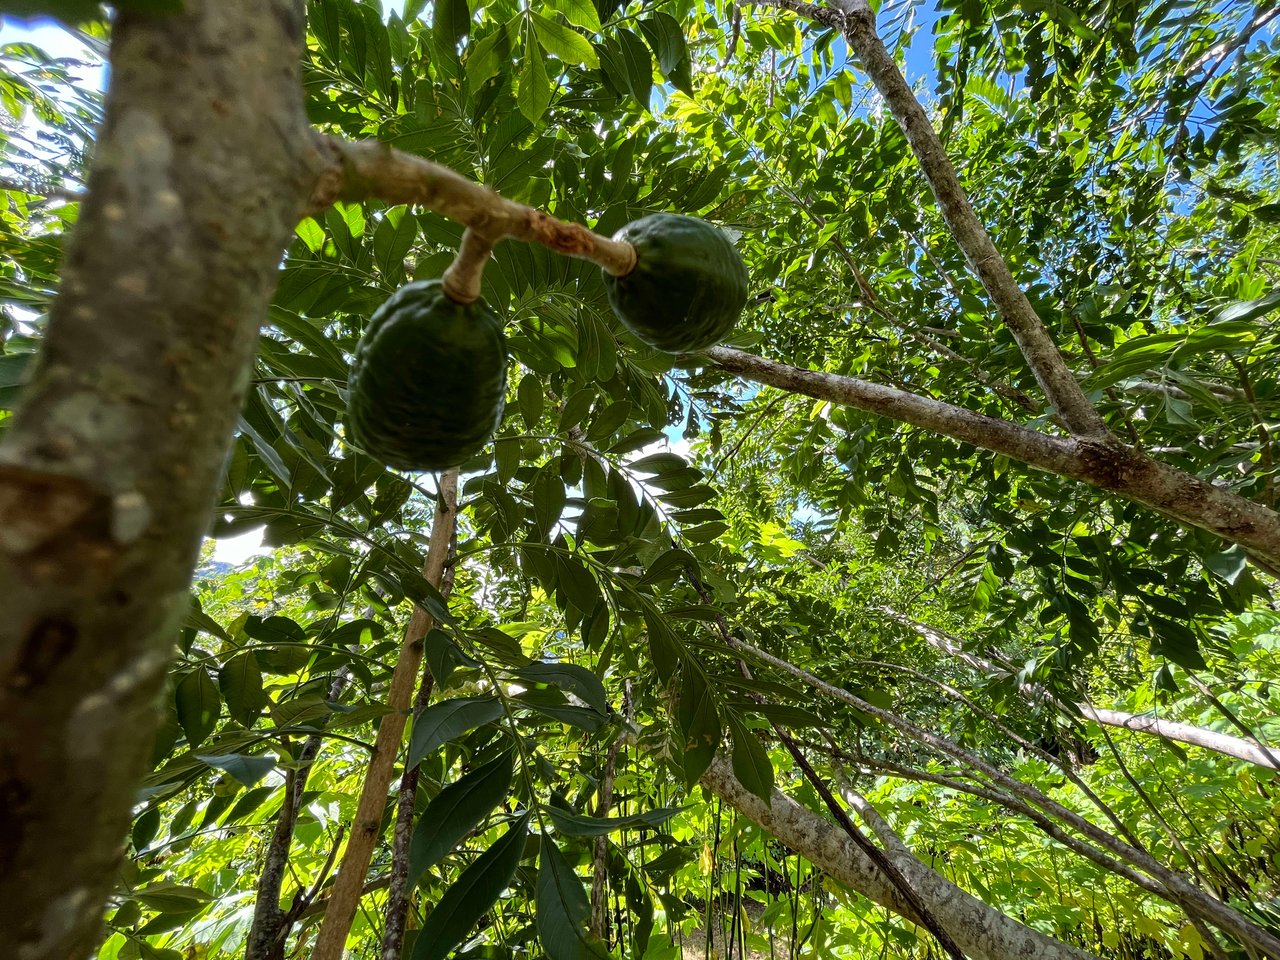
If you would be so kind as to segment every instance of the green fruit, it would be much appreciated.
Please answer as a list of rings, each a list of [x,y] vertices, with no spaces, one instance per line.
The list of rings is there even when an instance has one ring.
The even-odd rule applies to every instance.
[[[501,320],[482,300],[465,306],[446,297],[440,280],[414,282],[403,287],[375,311],[357,347],[348,385],[346,427],[351,440],[366,452],[393,467],[409,470],[442,470],[462,463],[485,447],[502,416],[506,387],[506,353]]]
[[[630,223],[615,234],[614,239],[630,242],[637,251],[637,263],[632,272],[620,278],[606,273],[604,279],[609,301],[620,321],[640,340],[664,352],[681,353],[703,350],[722,340],[734,327],[746,303],[748,272],[732,241],[719,229],[700,219],[672,214],[653,214]]]

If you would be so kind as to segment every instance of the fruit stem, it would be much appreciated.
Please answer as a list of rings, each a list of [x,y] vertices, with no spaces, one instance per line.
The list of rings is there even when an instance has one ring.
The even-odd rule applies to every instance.
[[[458,252],[453,262],[444,274],[442,281],[443,291],[452,301],[465,305],[475,302],[480,297],[483,272],[495,243],[472,228],[467,228],[464,232]]]

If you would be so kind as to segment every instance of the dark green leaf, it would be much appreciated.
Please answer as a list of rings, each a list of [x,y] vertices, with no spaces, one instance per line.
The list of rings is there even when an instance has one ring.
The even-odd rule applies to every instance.
[[[222,770],[246,787],[252,787],[277,766],[276,758],[241,754],[225,754],[223,755],[198,755],[198,759],[212,767]]]
[[[441,745],[484,724],[492,722],[503,716],[504,712],[502,704],[495,696],[444,700],[432,705],[422,712],[414,722],[406,764],[411,768]]]
[[[541,838],[536,894],[536,923],[540,940],[550,960],[583,960],[608,957],[608,952],[589,934],[590,905],[582,882],[549,835],[544,831]]]
[[[419,818],[412,837],[410,849],[409,884],[414,885],[426,870],[442,860],[506,798],[513,775],[513,755],[508,751],[447,786],[430,802]]]
[[[190,745],[195,747],[205,740],[215,727],[222,706],[217,687],[204,667],[198,667],[184,675],[178,683],[175,692],[175,702],[178,719]]]
[[[444,960],[465,938],[511,883],[525,847],[526,827],[530,816],[526,813],[498,840],[474,861],[446,891],[427,918],[414,943],[412,960]]]

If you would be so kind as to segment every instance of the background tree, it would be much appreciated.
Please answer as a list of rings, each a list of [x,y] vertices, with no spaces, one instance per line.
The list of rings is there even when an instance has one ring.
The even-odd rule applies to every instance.
[[[694,927],[706,952],[1001,956],[1276,955],[1272,717],[1280,524],[1275,508],[1274,135],[1274,10],[1202,4],[1173,16],[1164,7],[944,8],[937,30],[937,99],[926,116],[880,43],[868,8],[465,4],[412,2],[386,19],[376,5],[322,0],[297,4],[188,3],[181,13],[121,8],[112,25],[112,80],[83,200],[76,191],[96,99],[22,47],[5,50],[6,162],[16,180],[4,215],[7,403],[23,402],[3,427],[0,783],[7,803],[0,919],[21,958],[89,954],[111,891],[104,956],[363,951],[434,958],[472,940],[467,955],[675,956]],[[410,277],[438,277],[453,260],[465,225],[487,242],[508,233],[607,261],[608,246],[518,204],[606,234],[652,209],[701,214],[733,231],[751,270],[753,303],[734,342],[694,358],[656,354],[625,334],[607,310],[597,267],[524,242],[499,242],[483,273],[485,299],[506,311],[513,364],[507,415],[491,448],[463,467],[454,547],[441,580],[421,573],[437,483],[388,471],[343,440],[346,360],[370,311]],[[366,770],[375,724],[400,743],[389,683],[410,603],[440,624],[420,638],[431,681],[423,683],[396,793]],[[1219,754],[1082,726],[1080,704],[1231,728]],[[187,609],[186,584],[211,507],[218,535],[262,526],[276,556],[236,575],[206,570]],[[27,151],[29,109],[54,131],[66,157]],[[908,40],[911,8],[881,10],[883,36]],[[508,198],[503,202],[417,156],[450,166]],[[116,850],[132,805],[130,849],[121,871]],[[168,719],[152,741],[157,691]]]

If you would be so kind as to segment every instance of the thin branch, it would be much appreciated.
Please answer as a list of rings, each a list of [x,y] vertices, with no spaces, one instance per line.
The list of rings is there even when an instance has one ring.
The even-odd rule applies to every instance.
[[[387,696],[389,711],[381,718],[374,753],[367,770],[349,842],[329,900],[329,906],[312,954],[312,960],[341,960],[349,930],[360,901],[362,889],[375,846],[378,840],[389,787],[423,653],[423,639],[435,621],[421,606],[415,608],[407,628]],[[435,589],[441,586],[447,552],[456,520],[458,472],[456,468],[442,474],[423,576]]]
[[[388,894],[384,910],[385,924],[381,948],[383,960],[401,960],[404,948],[404,939],[411,900],[411,886],[409,872],[413,824],[420,773],[420,765],[403,768],[397,796],[397,813],[394,829]],[[451,535],[445,569],[439,593],[446,601],[451,596],[458,566],[452,561],[456,555],[457,530],[455,525]],[[418,690],[414,702],[413,714],[415,722],[429,703],[434,689],[434,677],[429,666],[424,664]]]
[[[453,301],[462,304],[471,304],[480,298],[483,273],[492,253],[494,242],[468,227],[464,232],[458,252],[453,262],[446,270],[442,279],[444,293]]]
[[[634,268],[637,256],[631,244],[599,236],[582,225],[563,222],[543,212],[505,198],[446,167],[374,142],[350,142],[335,138],[319,137],[319,146],[330,154],[334,164],[316,182],[308,212],[319,213],[338,200],[359,201],[370,199],[424,206],[467,227],[493,244],[506,237],[539,244],[564,255],[590,260],[612,275],[624,276]]]
[[[829,684],[805,670],[736,638],[734,649],[742,651],[803,681],[820,692],[866,713],[920,742],[929,745],[978,771],[999,785],[1056,817],[1116,856],[1125,860],[1160,882],[1169,901],[1229,932],[1241,942],[1280,957],[1280,938],[1257,925],[1235,909],[1192,883],[1145,852],[1121,841],[1030,785],[1010,776],[952,741],[926,730],[843,689]]]

